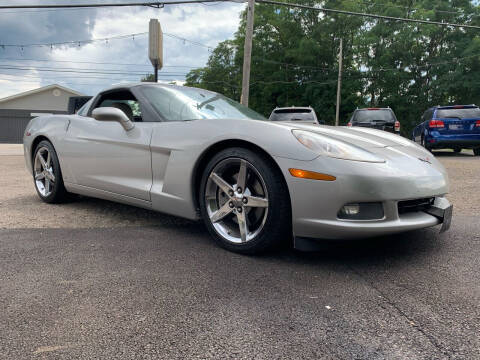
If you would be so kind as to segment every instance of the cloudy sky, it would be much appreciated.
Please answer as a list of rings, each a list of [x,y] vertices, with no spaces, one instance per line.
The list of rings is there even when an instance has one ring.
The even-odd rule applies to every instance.
[[[148,32],[149,18],[159,18],[164,34],[164,66],[159,75],[159,79],[167,81],[182,81],[186,73],[192,68],[204,66],[209,56],[209,47],[214,48],[218,42],[231,38],[238,27],[240,13],[246,5],[239,3],[230,2],[183,5],[171,5],[161,9],[145,7],[130,7],[83,9],[29,10],[0,10],[0,98],[54,83],[68,87],[91,96],[106,86],[124,81],[139,81],[144,73],[153,72],[148,57],[148,35],[139,35],[121,39],[113,39],[68,45],[26,46],[34,44],[49,44],[61,42],[101,39],[124,35]],[[9,5],[43,3],[89,3],[102,1],[90,0],[37,1],[0,0],[0,5]],[[8,45],[26,45],[21,47]]]

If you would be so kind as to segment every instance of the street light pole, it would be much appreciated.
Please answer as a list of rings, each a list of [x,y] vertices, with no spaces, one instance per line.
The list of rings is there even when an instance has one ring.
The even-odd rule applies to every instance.
[[[248,107],[249,97],[250,75],[251,63],[252,41],[253,33],[254,11],[255,0],[248,0],[246,32],[245,36],[244,53],[243,71],[242,86],[241,103]]]

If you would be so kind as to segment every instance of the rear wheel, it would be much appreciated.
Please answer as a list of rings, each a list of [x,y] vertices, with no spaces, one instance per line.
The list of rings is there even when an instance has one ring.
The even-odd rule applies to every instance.
[[[452,150],[456,153],[459,153],[463,150],[460,148],[455,148]]]
[[[431,150],[428,146],[426,142],[425,138],[422,134],[421,141],[421,146],[423,147],[429,151],[431,151]]]
[[[35,150],[33,158],[33,172],[35,188],[40,198],[47,203],[57,203],[65,201],[67,198],[67,193],[65,189],[61,172],[60,166],[57,155],[53,146],[49,141],[44,140],[38,144]]]
[[[291,238],[291,215],[288,191],[282,175],[267,157],[244,148],[230,148],[220,152],[212,158],[206,167],[202,179],[200,191],[200,209],[207,228],[218,244],[227,249],[238,253],[251,254],[258,253],[279,243],[284,239]]]

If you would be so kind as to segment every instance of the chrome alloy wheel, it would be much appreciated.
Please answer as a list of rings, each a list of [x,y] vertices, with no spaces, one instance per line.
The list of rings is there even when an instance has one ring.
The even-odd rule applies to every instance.
[[[40,194],[44,197],[48,197],[52,193],[55,181],[55,177],[54,170],[52,164],[52,157],[50,152],[47,147],[41,147],[37,152],[35,157],[34,164],[34,176],[36,187]]]
[[[266,186],[262,177],[256,168],[247,160],[239,158],[227,158],[217,164],[210,173],[206,184],[205,197],[206,208],[210,220],[217,233],[228,241],[236,244],[245,243],[255,238],[262,230],[267,218],[269,204]]]

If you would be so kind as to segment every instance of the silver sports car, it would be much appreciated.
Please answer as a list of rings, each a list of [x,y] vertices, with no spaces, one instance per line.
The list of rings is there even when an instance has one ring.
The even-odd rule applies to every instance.
[[[115,86],[101,92],[87,103],[74,115],[57,115],[37,117],[28,124],[24,137],[24,150],[27,169],[32,173],[36,190],[43,201],[50,203],[61,202],[72,193],[112,200],[192,219],[202,218],[213,237],[220,245],[230,250],[243,253],[255,253],[277,244],[284,239],[294,239],[295,247],[306,250],[313,247],[316,239],[348,239],[390,234],[442,224],[442,230],[449,229],[452,207],[444,196],[448,191],[448,178],[444,167],[425,149],[397,135],[374,129],[324,126],[297,122],[272,122],[250,109],[222,95],[201,89],[148,83]]]

